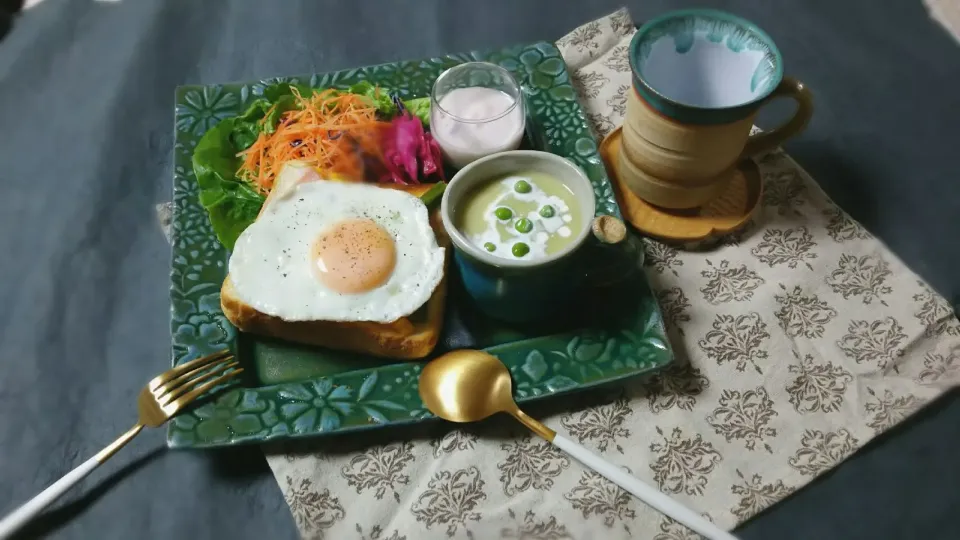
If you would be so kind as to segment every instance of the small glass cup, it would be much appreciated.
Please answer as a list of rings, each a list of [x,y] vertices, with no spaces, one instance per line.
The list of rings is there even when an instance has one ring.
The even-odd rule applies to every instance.
[[[495,64],[484,62],[469,62],[448,69],[439,76],[434,83],[431,94],[431,134],[440,146],[447,161],[459,169],[478,159],[495,153],[517,149],[520,145],[525,129],[525,110],[521,87],[509,71]]]

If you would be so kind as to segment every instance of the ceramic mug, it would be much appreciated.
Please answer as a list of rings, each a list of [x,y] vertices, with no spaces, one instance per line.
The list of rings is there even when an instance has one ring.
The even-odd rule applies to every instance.
[[[660,180],[701,188],[725,174],[742,159],[774,148],[804,129],[812,114],[812,98],[802,82],[783,76],[782,56],[771,38],[754,24],[731,14],[716,10],[694,9],[671,12],[653,19],[641,26],[631,41],[629,56],[633,77],[633,91],[629,93],[623,129],[623,156],[646,173]],[[750,135],[754,117],[763,105],[777,97],[792,97],[798,105],[792,117],[777,128],[760,134]]]
[[[591,273],[590,264],[583,248],[601,238],[610,243],[618,243],[625,238],[623,223],[608,216],[595,218],[596,202],[592,184],[580,168],[561,156],[539,151],[518,150],[498,153],[476,160],[460,170],[450,181],[441,199],[441,215],[444,227],[454,246],[454,259],[467,292],[481,310],[494,318],[513,323],[528,323],[554,316],[570,306],[580,293],[580,288]],[[547,174],[562,181],[573,194],[583,218],[579,229],[571,231],[572,241],[561,250],[540,259],[510,258],[498,257],[475,245],[458,227],[467,200],[480,185],[490,180],[525,171],[535,171]],[[609,224],[614,231],[602,231]]]

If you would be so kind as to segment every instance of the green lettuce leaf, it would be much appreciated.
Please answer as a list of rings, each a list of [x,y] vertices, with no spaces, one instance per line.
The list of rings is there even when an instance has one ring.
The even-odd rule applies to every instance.
[[[223,120],[207,132],[198,143],[193,153],[192,164],[200,189],[199,200],[207,212],[213,229],[219,240],[228,250],[232,250],[239,235],[256,219],[265,199],[256,189],[235,175],[242,161],[236,155],[251,146],[262,131],[269,134],[274,132],[282,114],[297,107],[292,88],[296,88],[302,96],[310,96],[315,90],[308,86],[282,83],[266,86],[261,97],[254,100],[241,115]],[[397,115],[398,109],[389,92],[365,80],[350,87],[347,91],[367,97],[383,117],[392,118]],[[403,105],[426,126],[429,122],[430,98],[404,100]],[[425,202],[432,203],[444,190],[441,184],[425,194]]]
[[[387,118],[392,118],[397,112],[397,108],[391,97],[390,93],[381,88],[377,87],[368,81],[362,81],[349,87],[347,92],[363,96],[367,98],[377,109],[380,114]]]
[[[228,250],[232,250],[237,239],[244,229],[255,220],[264,201],[264,197],[247,184],[236,179],[235,174],[240,164],[240,159],[236,156],[237,148],[233,141],[237,118],[227,118],[209,130],[198,143],[194,151],[192,159],[193,169],[200,189],[199,200],[208,213],[212,227],[219,240]]]
[[[447,184],[443,181],[439,181],[432,186],[429,190],[419,196],[424,205],[429,208],[436,202],[440,200],[446,188]]]
[[[397,106],[392,98],[392,94],[383,88],[379,88],[368,81],[362,81],[349,87],[347,91],[351,93],[361,95],[367,97],[376,108],[381,115],[389,119],[392,118],[398,114]],[[403,102],[404,107],[412,114],[420,119],[424,126],[429,126],[430,98],[425,97],[407,100]]]
[[[271,134],[274,132],[282,114],[296,108],[296,98],[291,94],[279,97],[275,102],[275,107],[264,117],[263,130],[266,134]]]
[[[408,100],[403,102],[406,109],[414,116],[420,119],[422,123],[425,127],[428,127],[430,123],[430,97],[424,97]]]
[[[315,90],[308,85],[284,83],[275,83],[264,88],[263,94],[263,98],[267,99],[270,103],[274,103],[284,96],[293,96],[292,88],[296,88],[302,97],[310,97]]]
[[[258,98],[252,102],[244,113],[237,117],[234,125],[232,139],[238,150],[244,150],[253,144],[261,131],[269,134],[274,132],[282,114],[297,107],[296,101],[291,89],[291,85],[273,85],[264,90],[264,95],[269,97]],[[309,95],[313,91],[307,87],[297,88],[301,90],[301,95]]]
[[[244,113],[234,119],[233,126],[230,136],[230,141],[239,152],[248,148],[256,141],[261,129],[259,122],[265,115],[271,106],[270,102],[265,99],[261,98],[252,102]]]

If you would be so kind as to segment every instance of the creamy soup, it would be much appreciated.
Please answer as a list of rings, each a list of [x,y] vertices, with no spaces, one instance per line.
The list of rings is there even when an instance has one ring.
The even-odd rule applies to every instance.
[[[573,192],[557,178],[535,171],[527,171],[486,181],[468,194],[463,203],[464,207],[458,214],[458,227],[474,245],[496,256],[508,259],[524,259],[537,260],[561,251],[572,242],[583,225],[583,217]]]

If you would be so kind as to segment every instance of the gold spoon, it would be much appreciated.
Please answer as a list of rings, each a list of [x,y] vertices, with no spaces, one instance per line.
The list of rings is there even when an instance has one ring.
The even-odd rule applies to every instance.
[[[446,420],[459,423],[479,421],[499,412],[504,412],[512,416],[536,434],[555,445],[588,467],[637,497],[648,505],[710,539],[736,540],[734,536],[706,520],[698,514],[580,445],[562,436],[520,410],[512,396],[512,381],[507,367],[497,358],[485,352],[473,350],[457,350],[445,354],[429,362],[424,368],[419,379],[419,394],[426,407],[435,415]]]

